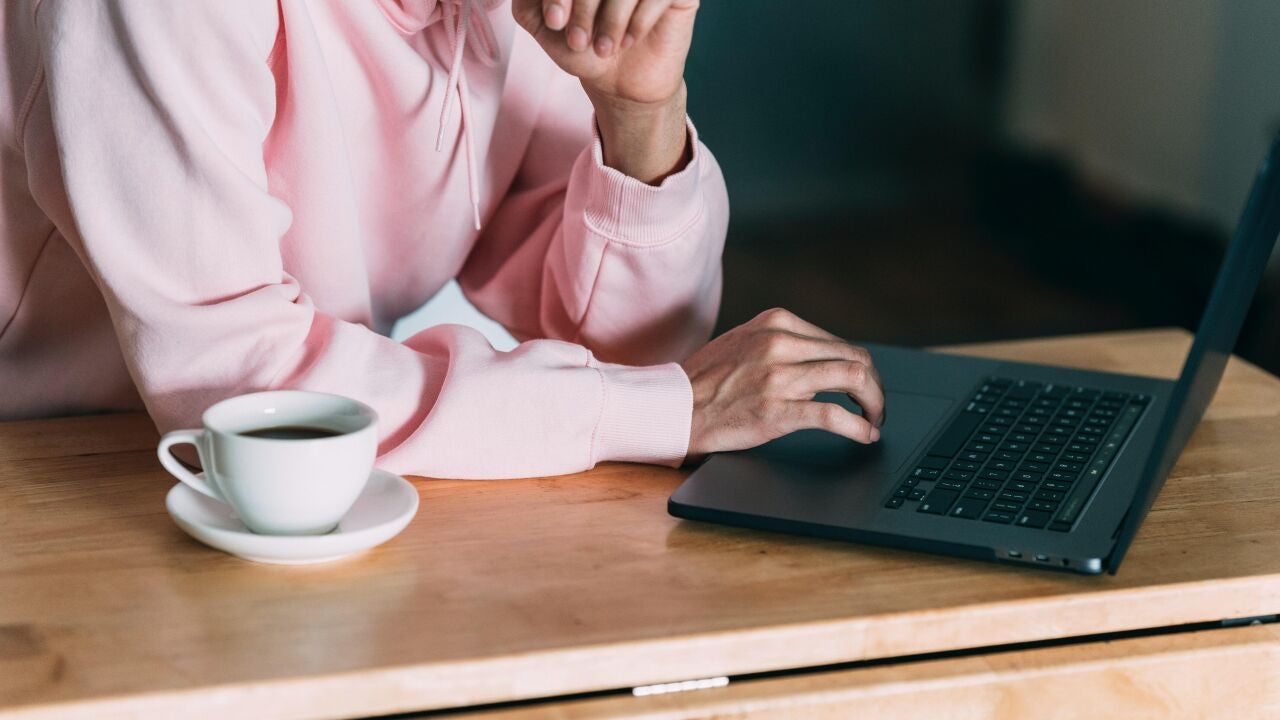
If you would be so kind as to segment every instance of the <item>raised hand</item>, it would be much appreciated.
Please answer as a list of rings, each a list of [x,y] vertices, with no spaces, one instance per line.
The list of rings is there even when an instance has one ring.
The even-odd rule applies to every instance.
[[[562,69],[579,79],[595,107],[604,144],[606,163],[646,182],[655,182],[679,168],[688,153],[684,123],[685,94],[683,72],[692,37],[698,0],[512,0],[513,15]]]

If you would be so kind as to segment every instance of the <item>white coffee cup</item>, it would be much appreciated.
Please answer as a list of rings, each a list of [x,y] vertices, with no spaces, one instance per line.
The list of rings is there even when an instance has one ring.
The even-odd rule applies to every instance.
[[[335,395],[302,391],[269,391],[233,397],[209,407],[202,416],[203,429],[177,430],[163,436],[157,450],[162,465],[175,477],[198,492],[231,505],[249,529],[259,534],[284,535],[324,534],[332,530],[364,489],[375,462],[377,443],[375,411],[360,402]],[[203,478],[192,473],[170,454],[171,446],[183,443],[194,444],[204,469]],[[301,439],[281,439],[281,435],[300,435]]]

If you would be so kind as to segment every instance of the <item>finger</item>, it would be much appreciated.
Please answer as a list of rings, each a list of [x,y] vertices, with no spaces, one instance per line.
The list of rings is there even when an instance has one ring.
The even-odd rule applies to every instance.
[[[885,396],[879,379],[867,365],[856,361],[828,360],[790,366],[786,372],[791,375],[790,388],[800,396],[790,399],[809,399],[819,392],[830,391],[846,392],[863,409],[863,416],[875,427],[881,427],[885,404]]]
[[[568,22],[570,14],[570,8],[572,7],[574,0],[543,0],[543,22],[550,29],[554,31],[559,31],[563,30]]]
[[[570,12],[570,18],[565,32],[567,45],[574,51],[584,51],[590,47],[594,30],[595,18],[601,0],[574,0]]]
[[[831,340],[798,334],[788,331],[768,331],[766,338],[766,358],[770,360],[795,363],[825,360],[847,360],[860,362],[867,365],[873,365],[872,357],[866,349],[837,340]]]
[[[787,417],[783,421],[785,433],[803,429],[822,429],[861,443],[867,444],[877,441],[880,437],[879,432],[868,420],[833,403],[807,400],[792,402],[788,407]]]
[[[630,22],[622,42],[623,49],[627,49],[635,42],[645,37],[657,23],[670,4],[670,0],[640,0],[639,4],[631,15]]]
[[[620,47],[630,18],[638,0],[603,0],[600,10],[596,18],[596,26],[594,46],[596,54],[602,58],[611,57]]]

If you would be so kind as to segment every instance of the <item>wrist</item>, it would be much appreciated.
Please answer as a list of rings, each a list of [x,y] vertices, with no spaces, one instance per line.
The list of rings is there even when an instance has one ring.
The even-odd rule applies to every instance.
[[[666,100],[642,103],[594,93],[588,88],[587,93],[595,109],[596,121],[601,140],[605,165],[646,183],[656,185],[668,176],[681,170],[689,161],[691,153],[686,122],[686,90],[682,81],[676,92]]]

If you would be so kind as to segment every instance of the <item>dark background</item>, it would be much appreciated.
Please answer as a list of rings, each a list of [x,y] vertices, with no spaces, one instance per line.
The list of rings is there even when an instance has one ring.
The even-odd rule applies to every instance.
[[[1280,28],[1280,3],[1130,0],[1072,2],[981,0],[792,0],[704,0],[687,77],[691,115],[728,177],[732,206],[721,331],[771,306],[783,306],[850,339],[924,345],[1156,326],[1195,327],[1255,168],[1280,122],[1280,46],[1260,27]],[[1272,271],[1251,315],[1238,351],[1275,372],[1280,371],[1276,273]]]

